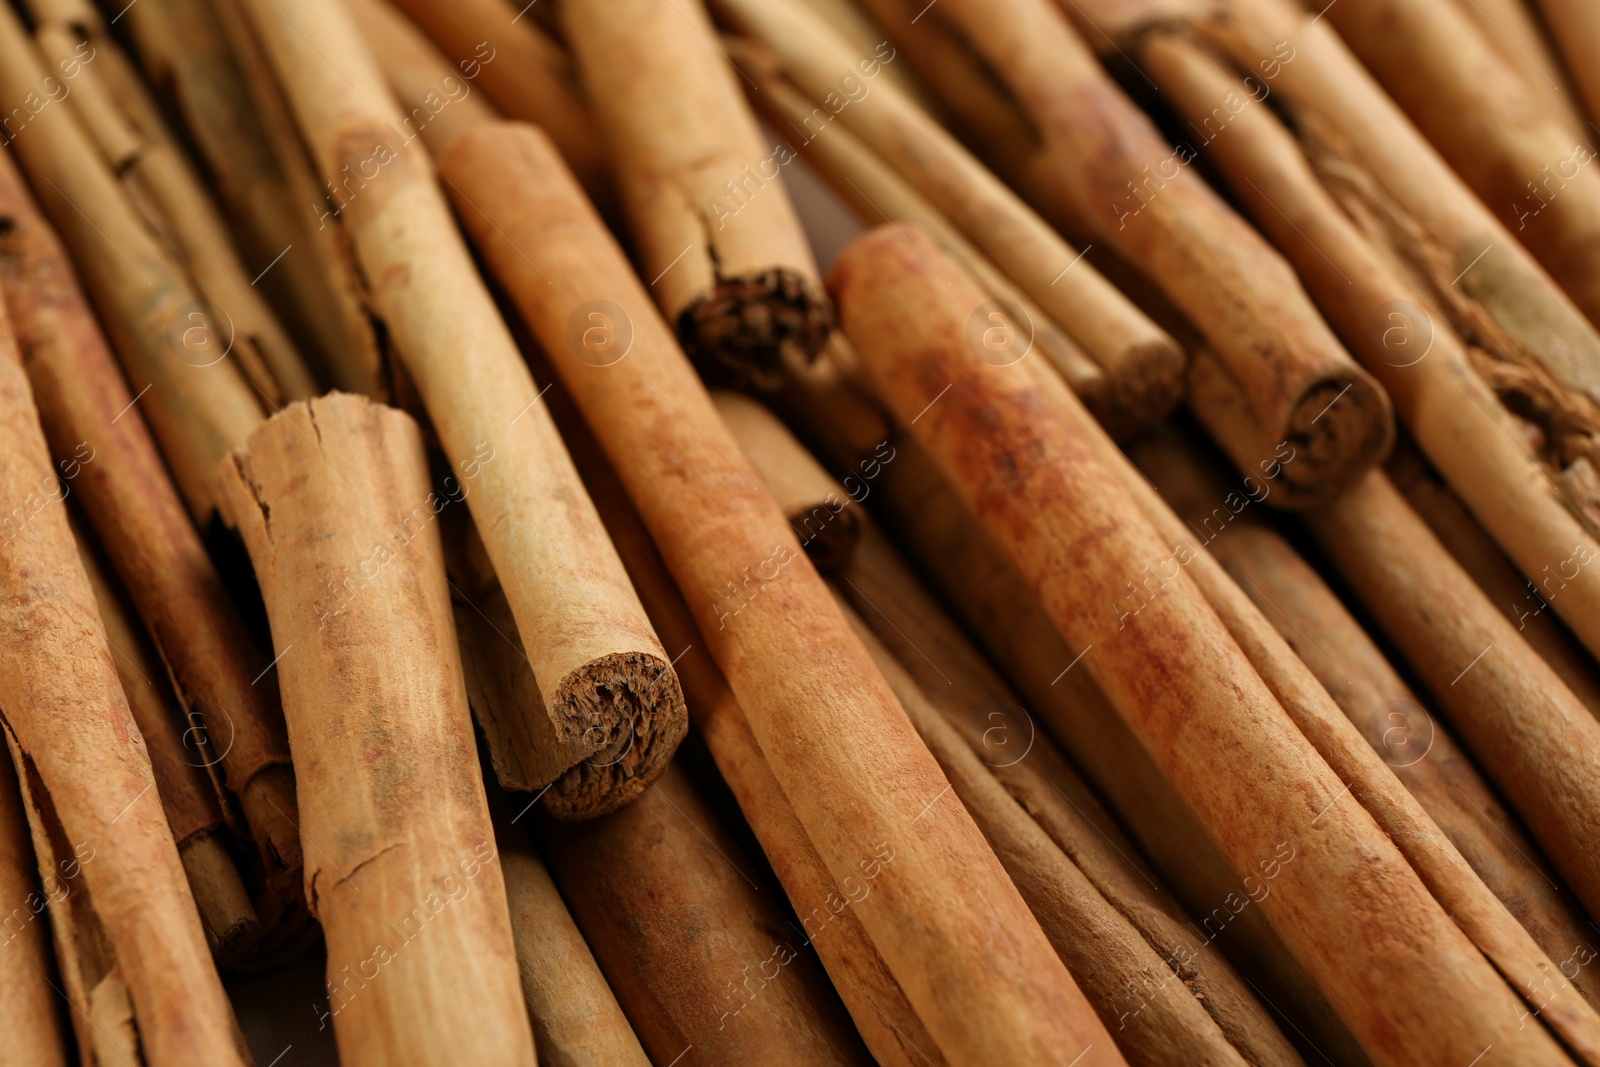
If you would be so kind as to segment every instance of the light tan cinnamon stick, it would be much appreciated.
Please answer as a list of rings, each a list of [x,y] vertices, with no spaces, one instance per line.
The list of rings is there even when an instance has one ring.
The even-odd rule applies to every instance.
[[[921,192],[1086,351],[1112,378],[1124,383],[1129,395],[1156,400],[1172,395],[1183,370],[1184,356],[1177,344],[1096,271],[1046,223],[892,83],[879,79],[863,80],[895,57],[888,44],[870,56],[856,56],[844,41],[794,0],[755,3],[750,0],[716,0],[715,10],[740,31],[758,39],[782,59],[784,71],[808,97],[821,102],[795,132],[806,141],[821,140],[836,119],[851,128]]]
[[[0,237],[0,289],[13,313],[19,348],[59,470],[78,494],[163,661],[190,721],[195,758],[212,773],[219,787],[237,796],[278,905],[304,916],[294,903],[301,895],[301,857],[293,773],[273,678],[262,673],[270,665],[255,648],[188,515],[141,414],[75,278],[65,251],[39,212],[8,157],[0,156],[0,217],[8,223]]]
[[[690,1049],[709,1062],[733,1064],[864,1064],[871,1061],[822,972],[768,894],[752,880],[753,869],[679,767],[673,765],[633,805],[583,825],[543,822],[538,826],[552,870],[573,915],[654,1063],[668,1063]],[[898,851],[887,845],[870,866],[882,878],[892,867]],[[882,892],[881,882],[861,876],[856,893]]]
[[[1230,1042],[1252,1063],[1300,1063],[1298,1056],[1249,990],[1221,957],[1201,955],[1205,942],[1196,940],[1180,907],[1133,856],[1137,854],[1047,735],[1042,734],[1029,713],[917,581],[882,533],[863,515],[861,542],[835,577],[836,586],[892,654],[922,696],[900,696],[904,706],[923,698],[948,719],[975,757],[1089,880],[1095,890],[1129,921],[1214,1018]],[[874,476],[854,494],[831,479],[777,421],[757,403],[734,394],[715,393],[718,409],[766,483],[798,497],[807,485],[863,500],[901,457],[897,445],[866,471]],[[942,753],[920,718],[913,720],[961,791],[952,762],[965,758]],[[1117,1012],[1138,1012],[1139,1000],[1117,1005]],[[1106,1023],[1121,1030],[1123,1022],[1115,1012]],[[978,784],[980,795],[993,792]]]
[[[249,939],[257,933],[258,919],[240,874],[227,851],[227,831],[217,797],[199,759],[184,744],[190,728],[147,634],[135,620],[125,592],[114,582],[100,556],[102,550],[85,525],[75,521],[73,531],[121,685],[131,713],[145,743],[160,800],[186,873],[195,903],[215,955],[226,964],[239,959]]]
[[[608,151],[641,264],[664,316],[675,326],[682,347],[703,366],[775,389],[785,359],[805,364],[821,351],[835,322],[808,243],[779,173],[793,153],[766,143],[739,90],[745,75],[724,58],[701,0],[666,5],[653,0],[632,0],[619,5],[564,4],[558,12]]]
[[[63,1005],[53,985],[48,923],[43,919],[51,895],[62,891],[52,870],[49,886],[41,885],[15,770],[8,752],[0,757],[0,908],[5,909],[0,918],[0,1028],[7,1036],[7,1059],[21,1067],[67,1067],[67,1046],[60,1015]]]
[[[195,289],[148,228],[70,107],[57,103],[41,108],[21,129],[7,130],[15,156],[63,239],[71,248],[135,392],[145,391],[140,402],[191,512],[200,523],[208,522],[214,510],[214,464],[261,419],[261,406],[233,360],[224,356],[222,336]],[[10,9],[0,13],[0,99],[9,115],[27,99],[39,99],[37,86],[56,75],[46,67]],[[74,59],[80,67],[93,60]]]
[[[248,9],[326,176],[337,177],[347,191],[343,217],[374,299],[461,483],[472,486],[466,499],[496,572],[503,578],[522,642],[559,738],[582,738],[599,757],[572,789],[550,793],[549,802],[567,817],[582,817],[628,802],[665,765],[687,725],[677,681],[543,406],[535,383],[473,264],[421,146],[404,144],[401,118],[364,43],[343,9],[324,9],[307,0],[249,0]],[[336,68],[323,55],[342,57]]]
[[[967,306],[980,302],[970,284],[950,292],[922,257],[941,255],[926,237],[912,250],[896,232],[878,230],[846,250],[830,277],[847,331],[896,412],[917,434],[1040,593],[1063,635],[1085,648],[1085,665],[1210,831],[1235,868],[1272,876],[1272,891],[1260,904],[1376,1062],[1447,1062],[1479,1055],[1490,1043],[1534,1060],[1562,1061],[1563,1054],[1548,1033],[1518,1027],[1518,1002],[1359,803],[1341,801],[1348,788],[1300,733],[1196,586],[1108,469],[1081,435],[1097,432],[1079,408],[1080,422],[1068,423],[1026,372],[978,365],[961,338]],[[1143,567],[1160,567],[1165,585],[1136,611],[1082,612],[1081,603],[1118,605],[1124,575],[1141,578]],[[1402,911],[1407,935],[1403,945],[1380,932]],[[1268,783],[1239,777],[1241,765],[1271,771]],[[1382,919],[1369,906],[1374,891],[1385,899]]]
[[[1085,1064],[1121,1058],[969,818],[959,806],[935,803],[948,785],[803,554],[781,511],[757,483],[644,289],[540,133],[508,125],[468,133],[441,162],[441,172],[459,193],[463,221],[537,335],[613,464],[679,586],[790,803],[838,885],[857,877],[879,843],[894,850],[895,862],[878,875],[880,887],[857,909],[863,926],[947,1059],[1023,1060],[1081,1054]],[[594,294],[605,294],[631,326],[633,345],[624,359],[599,368],[565,345],[568,322]]]
[[[1211,552],[1273,623],[1374,748],[1561,972],[1556,981],[1569,980],[1592,1003],[1600,1001],[1600,980],[1587,966],[1597,951],[1581,910],[1557,881],[1533,844],[1447,730],[1416,698],[1337,597],[1287,542],[1250,511],[1256,503],[1249,486],[1241,488],[1207,470],[1174,435],[1164,434],[1139,443],[1131,455]]]
[[[1538,3],[1529,4],[1522,0],[1454,0],[1458,7],[1479,27],[1480,31],[1506,62],[1521,75],[1549,112],[1558,115],[1572,132],[1585,130],[1587,121],[1573,79],[1557,53],[1548,18],[1541,18],[1537,10]]]
[[[306,892],[327,938],[329,1007],[342,1061],[353,1064],[464,1058],[473,1063],[516,1064],[532,1061],[534,1044],[520,990],[504,885],[477,762],[455,640],[437,525],[411,521],[433,499],[420,432],[409,416],[350,394],[336,394],[290,407],[259,428],[221,471],[222,504],[249,549],[270,618],[297,767],[302,833],[308,852]],[[334,613],[324,614],[325,589],[355,572],[365,584]]]
[[[8,514],[26,517],[0,540],[0,584],[6,591],[0,625],[0,689],[7,694],[0,714],[19,765],[47,797],[70,851],[83,846],[95,856],[81,868],[111,955],[132,993],[140,1042],[152,1061],[166,1064],[243,1064],[247,1062],[229,1004],[214,967],[177,850],[158,797],[150,763],[118,681],[93,597],[69,529],[56,477],[8,321],[0,315],[0,494]]]
[[[1537,0],[1537,8],[1542,14],[1558,47],[1567,61],[1568,71],[1576,85],[1590,121],[1600,120],[1600,72],[1596,71],[1591,61],[1594,47],[1600,43],[1600,14],[1581,0]]]

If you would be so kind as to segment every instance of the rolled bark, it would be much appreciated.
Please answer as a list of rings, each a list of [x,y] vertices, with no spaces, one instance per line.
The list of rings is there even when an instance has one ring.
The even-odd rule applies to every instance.
[[[610,165],[592,114],[567,57],[525,8],[519,16],[504,0],[472,0],[443,4],[428,0],[383,0],[405,12],[436,44],[449,60],[456,63],[482,62],[481,87],[498,110],[512,119],[532,123],[546,130],[592,199],[604,207],[611,205],[614,195]]]
[[[211,783],[202,764],[184,745],[189,725],[147,635],[134,617],[124,591],[110,577],[91,532],[80,523],[73,523],[79,556],[97,603],[99,615],[129,709],[145,743],[160,800],[184,866],[195,903],[216,957],[226,963],[239,958],[249,939],[257,933],[258,919],[239,873],[227,851],[225,840],[228,832]]]
[[[1084,412],[1070,424],[1027,374],[973,366],[962,339],[965,308],[981,301],[971,285],[946,286],[923,257],[941,255],[927,237],[910,249],[900,234],[879,230],[847,249],[830,276],[846,329],[900,420],[906,421],[982,517],[1025,578],[1036,584],[1059,630],[1086,651],[1084,665],[1206,825],[1236,870],[1258,871],[1276,884],[1259,902],[1376,1063],[1445,1063],[1477,1056],[1490,1044],[1531,1061],[1562,1062],[1566,1057],[1547,1032],[1519,1028],[1516,998],[1433,897],[1403,856],[1359,803],[1339,803],[1348,789],[1302,735],[1181,565],[1162,589],[1133,612],[1118,609],[1122,577],[1175,558],[1082,434],[1096,433]],[[1402,914],[1403,942],[1385,934]],[[1085,603],[1109,605],[1103,613],[1081,610]],[[1371,906],[1375,894],[1385,902],[1380,915]]]
[[[123,367],[194,518],[204,526],[213,516],[215,465],[261,419],[261,407],[235,361],[218,355],[221,335],[196,290],[149,228],[71,109],[61,105],[43,106],[12,139],[11,149],[65,243],[70,245]],[[0,95],[19,106],[50,74],[11,10],[0,11]]]
[[[1600,71],[1595,70],[1592,60],[1596,47],[1600,47],[1600,14],[1582,0],[1537,0],[1537,6],[1567,62],[1568,71],[1576,85],[1590,121],[1600,120]]]
[[[1337,569],[1442,706],[1485,771],[1501,788],[1591,915],[1600,909],[1600,857],[1590,845],[1600,831],[1600,725],[1485,597],[1381,473],[1375,473],[1325,510],[1309,518],[1311,529]]]
[[[410,417],[360,397],[336,394],[287,408],[251,435],[247,448],[230,456],[221,474],[222,504],[245,540],[266,604],[279,661],[308,859],[305,889],[327,939],[329,1008],[342,1061],[352,1064],[465,1061],[505,1065],[532,1062],[534,1044],[521,994],[505,891],[470,724],[437,525],[410,523],[414,506],[433,500],[421,435]],[[321,609],[326,588],[357,570],[367,583],[334,614]]]
[[[600,760],[583,765],[589,773],[547,795],[551,808],[567,817],[590,816],[630,801],[668,761],[688,722],[678,683],[539,397],[534,380],[478,274],[420,146],[396,145],[403,122],[368,51],[343,8],[324,9],[307,0],[249,0],[248,9],[325,174],[345,182],[344,220],[374,299],[462,485],[470,484],[467,503],[513,609],[519,634],[560,739],[582,738]],[[365,180],[363,166],[382,160],[375,175]],[[341,56],[338,68],[324,61],[323,55]]]
[[[9,223],[0,234],[0,283],[13,315],[22,362],[34,390],[47,440],[83,506],[169,672],[197,743],[192,756],[213,775],[217,788],[235,794],[263,862],[270,891],[293,922],[301,916],[301,853],[293,774],[274,678],[262,674],[269,665],[253,644],[195,529],[132,394],[77,283],[65,250],[40,214],[8,158],[0,154],[0,217]]]
[[[1583,968],[1595,951],[1581,908],[1558,883],[1539,851],[1444,726],[1418,700],[1332,590],[1280,535],[1247,511],[1256,498],[1206,469],[1170,434],[1138,444],[1131,456],[1268,618],[1402,782],[1561,972],[1560,978],[1571,982],[1592,1003],[1600,1002],[1600,980]]]
[[[945,1059],[906,998],[851,906],[853,889],[843,894],[795,815],[725,679],[616,474],[571,406],[571,399],[559,387],[550,394],[552,410],[643,601],[666,645],[676,650],[677,669],[685,690],[688,710],[802,924],[804,946],[815,950],[868,1049],[880,1065],[944,1065]]]
[[[1181,907],[1133,856],[1137,854],[1051,740],[1037,732],[1032,716],[920,584],[880,531],[863,514],[860,544],[834,576],[836,588],[877,636],[864,641],[877,658],[874,642],[879,641],[898,663],[883,668],[909,712],[913,702],[923,701],[943,715],[970,749],[976,764],[940,746],[950,734],[913,713],[913,721],[957,787],[974,789],[1018,851],[1000,854],[1020,886],[1022,881],[1010,860],[1032,854],[1042,866],[1056,862],[1032,843],[987,786],[972,781],[972,766],[997,780],[1025,816],[1035,821],[1100,895],[1140,932],[1156,955],[1213,1016],[1226,1038],[1253,1064],[1298,1064],[1303,1062],[1235,972],[1217,955],[1202,959]],[[865,500],[876,482],[900,457],[897,447],[864,468],[854,491],[833,481],[774,417],[750,399],[717,392],[718,409],[766,484],[781,496]],[[1122,1008],[1137,1019],[1137,1005],[1120,1004],[1108,1019],[1105,1004],[1097,1005],[1108,1025],[1123,1029]],[[1045,927],[1075,975],[1083,960],[1069,958],[1056,929]],[[991,841],[997,840],[973,803],[968,803]],[[1025,898],[1045,922],[1025,887]],[[901,691],[909,681],[915,694]]]
[[[1541,18],[1537,10],[1540,5],[1526,3],[1521,0],[1453,0],[1473,21],[1506,62],[1524,78],[1548,111],[1560,117],[1569,130],[1576,132],[1586,129],[1587,121],[1572,78],[1556,51],[1551,34],[1551,17]]]
[[[7,909],[0,921],[0,1027],[7,1036],[7,1059],[21,1067],[67,1067],[67,1043],[57,994],[52,988],[53,961],[50,950],[48,925],[40,918],[48,905],[47,891],[41,884],[15,769],[8,752],[0,755],[0,900]]]
[[[691,1048],[707,1062],[735,1065],[867,1064],[871,1059],[813,957],[802,948],[774,899],[752,881],[742,854],[679,768],[673,765],[635,804],[582,826],[545,821],[538,824],[552,872],[573,915],[653,1062],[670,1063]],[[898,853],[892,848],[872,861],[873,870],[887,873]]]
[[[777,53],[787,74],[811,99],[821,101],[796,131],[807,142],[821,139],[835,118],[854,131],[942,212],[1091,356],[1111,378],[1121,381],[1139,410],[1149,410],[1180,389],[1185,357],[1175,342],[1087,263],[1058,234],[902,92],[886,81],[861,81],[856,72],[869,77],[896,58],[891,47],[860,57],[829,27],[792,0],[714,0],[718,14]]]
[[[121,689],[90,587],[70,532],[53,467],[8,322],[0,316],[0,498],[27,517],[0,541],[0,585],[6,592],[0,618],[0,690],[7,694],[0,714],[19,765],[47,796],[69,849],[89,848],[95,858],[81,869],[111,953],[133,996],[140,1042],[152,1060],[165,1064],[243,1064],[249,1061],[214,966],[173,837],[157,796],[151,765]]]
[[[878,842],[894,850],[896,858],[859,914],[869,935],[947,1059],[1025,1060],[1083,1054],[1083,1064],[1120,1058],[971,820],[959,806],[935,803],[948,785],[804,555],[778,506],[757,484],[701,384],[613,241],[537,130],[508,126],[476,131],[458,140],[440,167],[461,198],[462,219],[539,339],[623,481],[681,591],[800,821],[837,883],[856,876]],[[573,314],[598,293],[608,294],[615,320],[629,325],[633,343],[625,358],[599,368],[565,342]]]
[[[780,383],[784,359],[807,363],[820,352],[834,326],[834,316],[804,232],[780,177],[781,147],[767,147],[740,91],[738,74],[713,42],[716,32],[700,0],[667,5],[651,0],[634,0],[618,5],[566,4],[558,12],[609,153],[644,275],[649,278],[663,315],[675,325],[681,346],[702,366],[773,389]]]
[[[1594,324],[1600,321],[1600,173],[1586,165],[1597,155],[1588,128],[1571,126],[1525,79],[1454,0],[1403,0],[1397,3],[1357,0],[1330,8],[1326,16],[1367,67],[1501,223],[1539,259]]]
[[[1526,574],[1536,576],[1583,544],[1600,553],[1593,524],[1586,526],[1580,499],[1562,479],[1559,457],[1540,453],[1528,444],[1525,430],[1495,393],[1502,388],[1524,406],[1556,395],[1547,389],[1531,389],[1526,377],[1503,378],[1500,365],[1481,345],[1456,332],[1461,323],[1439,309],[1436,296],[1383,240],[1361,230],[1318,179],[1288,131],[1269,108],[1256,106],[1241,109],[1208,150],[1259,223],[1293,260],[1328,315],[1366,367],[1379,377],[1423,450]],[[1176,35],[1153,33],[1140,53],[1184,114],[1194,122],[1229,98],[1248,91],[1238,77],[1201,47]],[[1581,574],[1552,603],[1590,649],[1600,648],[1600,575]],[[1284,82],[1294,64],[1283,64],[1277,82]]]

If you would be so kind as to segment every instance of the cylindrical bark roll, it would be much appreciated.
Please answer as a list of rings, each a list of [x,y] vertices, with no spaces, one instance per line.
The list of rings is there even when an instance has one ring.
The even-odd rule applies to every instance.
[[[9,751],[0,752],[0,907],[7,909],[0,916],[0,1031],[6,1035],[6,1061],[20,1067],[66,1067],[68,1046],[62,1024],[60,999],[51,986],[54,963],[50,949],[49,928],[44,916],[49,900],[46,888],[41,886],[18,782]],[[48,892],[60,892],[53,885]]]
[[[467,134],[441,162],[441,171],[460,199],[462,219],[540,340],[628,490],[742,708],[778,781],[837,884],[858,878],[879,842],[894,850],[897,860],[878,875],[877,890],[857,909],[868,934],[947,1058],[1030,1061],[1082,1050],[1084,1065],[1120,1057],[970,818],[957,804],[933,803],[949,786],[803,553],[779,507],[759,485],[645,290],[541,133],[511,124]],[[616,325],[632,334],[626,357],[602,368],[583,358],[589,350],[567,345],[569,323],[602,293]]]
[[[1537,6],[1567,62],[1568,71],[1575,82],[1590,121],[1600,120],[1600,73],[1592,59],[1600,50],[1600,12],[1584,0],[1537,0]]]
[[[557,45],[546,37],[530,10],[515,18],[503,0],[463,0],[446,4],[430,0],[383,0],[400,8],[427,33],[451,62],[473,64],[485,93],[500,111],[512,119],[536,124],[546,130],[591,197],[602,206],[611,205],[613,183],[606,154],[569,61]]]
[[[222,505],[246,541],[271,622],[298,781],[308,898],[327,938],[329,1007],[342,1060],[348,1064],[449,1063],[519,1064],[532,1061],[534,1047],[520,988],[505,893],[470,724],[437,526],[430,508],[435,499],[419,430],[409,416],[347,393],[289,406],[251,435],[247,449],[230,455],[221,473]],[[323,610],[328,588],[342,589],[353,576],[362,582],[336,612]]]
[[[940,253],[929,239],[880,229],[846,250],[829,277],[849,335],[901,420],[909,425],[981,516],[1025,578],[1036,584],[1058,629],[1085,652],[1083,663],[1211,832],[1235,869],[1270,879],[1272,891],[1259,902],[1377,1063],[1450,1063],[1478,1056],[1489,1044],[1532,1062],[1563,1062],[1564,1055],[1546,1031],[1518,1027],[1518,1000],[1430,894],[1402,855],[1294,725],[1180,563],[1140,513],[1119,482],[1037,387],[1027,365],[1011,370],[978,364],[964,341],[964,318],[982,298],[970,284],[949,287],[927,263]],[[1158,567],[1160,590],[1130,600],[1122,582],[1144,577]]]
[[[946,1061],[871,941],[850,903],[853,894],[841,893],[769,767],[743,712],[707,647],[690,611],[609,463],[574,411],[563,389],[550,393],[553,412],[641,597],[667,647],[673,648],[689,711],[802,925],[804,943],[815,950],[873,1057],[884,1067],[938,1067]]]
[[[88,515],[170,673],[197,740],[192,757],[207,767],[240,801],[275,896],[288,902],[301,897],[301,861],[293,772],[273,675],[262,676],[269,663],[255,648],[192,523],[131,392],[79,287],[64,249],[41,216],[8,157],[0,156],[0,238],[0,287],[13,314],[20,354],[35,394],[47,440]]]
[[[620,1067],[649,1067],[649,1061],[588,946],[572,918],[544,864],[509,810],[513,802],[503,796],[490,799],[521,983],[541,1063],[554,1067],[585,1067],[602,1064]]]
[[[1584,129],[1588,121],[1570,73],[1557,55],[1551,33],[1557,23],[1552,10],[1542,18],[1536,8],[1542,6],[1537,0],[1532,4],[1519,0],[1452,0],[1472,20],[1501,56],[1533,90],[1548,111],[1558,116],[1575,135]]]
[[[919,731],[951,779],[954,792],[974,816],[1062,958],[1132,1064],[1153,1067],[1182,1064],[1244,1065],[1248,1063],[1185,986],[1169,990],[1179,975],[1143,938],[1133,925],[1111,905],[992,774],[857,614],[846,605],[849,616]]]
[[[1253,441],[1241,442],[1229,455],[1241,469],[1253,470],[1287,441],[1300,453],[1295,464],[1285,466],[1283,503],[1306,505],[1334,494],[1383,457],[1393,439],[1389,404],[1380,386],[1351,359],[1314,309],[1288,264],[1187,167],[1194,155],[1170,144],[1101,69],[1089,48],[1048,0],[1009,0],[999,7],[959,0],[941,10],[945,18],[964,29],[1040,128],[1058,182],[1107,242],[1156,282],[1202,332],[1218,359],[1216,370],[1238,386],[1257,430]],[[1203,381],[1191,379],[1192,401],[1204,421],[1212,422]]]
[[[1444,317],[1424,284],[1409,280],[1407,268],[1385,252],[1384,242],[1360,231],[1317,178],[1288,129],[1269,107],[1242,108],[1208,150],[1241,200],[1294,263],[1330,319],[1368,369],[1380,379],[1418,443],[1497,540],[1530,577],[1571,554],[1577,544],[1600,553],[1600,541],[1584,523],[1580,496],[1561,484],[1560,466],[1528,445],[1525,431],[1490,387],[1498,372],[1480,347],[1467,348],[1457,331],[1463,324]],[[1247,85],[1202,46],[1175,34],[1151,33],[1140,55],[1186,118],[1198,123],[1228,99],[1245,99]],[[1600,573],[1579,571],[1554,605],[1591,649],[1600,649]],[[1500,383],[1519,405],[1551,396],[1548,390],[1527,388],[1531,380],[1518,374]],[[1211,424],[1213,435],[1230,432],[1228,425]]]
[[[124,592],[111,577],[99,557],[100,549],[87,527],[73,523],[79,554],[97,603],[98,612],[130,711],[145,743],[160,799],[186,871],[194,900],[216,955],[226,963],[237,959],[247,940],[255,933],[259,920],[222,838],[228,833],[215,793],[199,759],[185,747],[184,738],[190,728],[146,633],[134,618]]]
[[[1589,129],[1571,127],[1563,114],[1549,110],[1544,100],[1502,56],[1457,0],[1348,0],[1327,11],[1328,20],[1454,169],[1519,241],[1535,254],[1592,322],[1600,322],[1600,173],[1587,165],[1596,157]]]
[[[1178,344],[1094,269],[1049,226],[904,93],[885,80],[871,80],[897,55],[887,42],[868,56],[856,55],[845,41],[793,0],[716,0],[717,9],[742,31],[751,34],[782,57],[784,72],[819,105],[791,127],[806,143],[822,139],[835,119],[850,127],[938,207],[1111,376],[1120,380],[1139,406],[1152,405],[1180,390],[1185,357]]]
[[[1582,911],[1553,877],[1539,851],[1444,726],[1427,711],[1331,589],[1279,534],[1248,513],[1258,482],[1241,489],[1207,469],[1174,437],[1165,435],[1136,445],[1131,455],[1213,555],[1241,585],[1402,782],[1561,971],[1552,981],[1572,981],[1591,1003],[1600,1003],[1600,980],[1581,962],[1595,953]]]
[[[581,765],[586,772],[547,793],[547,804],[562,817],[583,817],[609,810],[635,797],[669,759],[687,726],[679,685],[540,399],[534,380],[478,274],[421,146],[402,142],[403,120],[347,12],[305,0],[249,0],[248,9],[293,103],[302,130],[328,176],[343,188],[343,215],[373,297],[430,416],[515,614],[517,628],[559,738],[582,738],[599,758]],[[336,68],[325,61],[328,54],[342,57]]]
[[[234,360],[220,354],[222,342],[210,312],[131,203],[71,109],[58,105],[42,107],[9,145],[65,241],[76,250],[76,260],[140,402],[193,516],[203,525],[214,513],[215,463],[261,419],[261,407]],[[0,11],[0,94],[7,115],[54,73],[47,70],[10,8]]]
[[[581,826],[545,820],[538,825],[550,866],[570,910],[653,1062],[667,1065],[691,1048],[702,1061],[739,1067],[863,1064],[872,1062],[820,967],[785,918],[777,902],[751,879],[752,868],[681,770],[673,765],[634,805]],[[895,854],[892,848],[872,860],[874,871],[891,870]],[[859,883],[868,893],[880,887],[864,877]]]
[[[1138,929],[1156,955],[1213,1016],[1228,1040],[1255,1065],[1302,1063],[1266,1011],[1227,964],[1215,954],[1202,959],[1181,907],[1131,857],[1135,852],[1049,738],[1039,734],[1031,716],[922,587],[881,532],[863,515],[860,544],[834,577],[836,585],[898,662],[898,667],[881,666],[910,713],[913,700],[926,700],[948,719],[973,754],[1103,896]],[[764,481],[782,496],[823,498],[827,493],[863,501],[901,453],[894,447],[863,468],[854,493],[834,481],[771,414],[749,399],[717,392],[717,406]],[[912,713],[914,723],[961,793],[956,756],[941,750],[928,725]],[[914,698],[899,690],[894,672],[903,669],[919,692]],[[1041,855],[1021,831],[1009,838],[1025,855]],[[1068,950],[1056,939],[1057,948],[1076,975],[1081,959],[1067,959]],[[996,839],[971,802],[967,803],[993,843]],[[1137,1018],[1137,1002],[1116,1006]],[[1114,1012],[1106,1024],[1124,1030]],[[987,787],[970,783],[966,786],[989,796]]]
[[[1600,836],[1600,725],[1485,597],[1380,471],[1376,472],[1328,508],[1309,517],[1311,529],[1344,578],[1438,700],[1488,776],[1498,784],[1592,916],[1600,911],[1600,854],[1592,845]]]
[[[153,1062],[178,1065],[242,1065],[246,1062],[233,1014],[214,967],[172,835],[159,800],[149,760],[125,700],[98,617],[96,603],[68,527],[63,500],[8,322],[0,313],[0,503],[13,525],[0,540],[0,689],[5,695],[0,717],[32,775],[36,774],[71,845],[92,849],[95,858],[82,866],[98,918],[134,998],[140,1041]]]
[[[739,76],[715,44],[716,31],[699,0],[622,0],[608,4],[564,3],[558,13],[607,147],[644,274],[685,350],[702,365],[774,388],[780,382],[784,352],[808,363],[820,352],[835,324],[833,309],[822,286],[809,245],[779,173],[789,154],[764,142],[739,88]]]

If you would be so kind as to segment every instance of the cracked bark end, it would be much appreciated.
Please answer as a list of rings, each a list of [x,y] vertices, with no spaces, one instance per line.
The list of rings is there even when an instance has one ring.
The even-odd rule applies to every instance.
[[[1282,465],[1284,487],[1289,490],[1278,504],[1293,509],[1312,507],[1332,499],[1385,458],[1393,442],[1394,432],[1388,397],[1373,380],[1363,374],[1357,377],[1333,377],[1317,383],[1307,390],[1293,411],[1284,440],[1296,450],[1295,459]]]
[[[1113,366],[1103,367],[1105,384],[1091,396],[1079,396],[1115,440],[1124,440],[1153,425],[1171,413],[1184,398],[1187,358],[1182,348],[1172,343],[1149,343],[1129,346]]]
[[[677,333],[684,348],[704,375],[714,380],[748,383],[767,391],[778,390],[784,384],[783,356],[792,352],[809,364],[819,355],[836,325],[833,305],[818,282],[788,268],[780,267],[720,280],[713,290],[688,304],[677,317]]]
[[[687,714],[679,679],[670,664],[647,652],[630,652],[605,655],[567,676],[558,688],[552,705],[564,713],[558,731],[571,731],[591,741],[594,754],[563,773],[549,787],[544,796],[546,807],[556,818],[569,821],[593,818],[614,811],[636,798],[665,768],[687,729]]]

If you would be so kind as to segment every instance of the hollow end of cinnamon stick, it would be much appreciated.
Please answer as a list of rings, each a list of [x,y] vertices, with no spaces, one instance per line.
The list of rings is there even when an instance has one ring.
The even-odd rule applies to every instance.
[[[748,383],[768,391],[781,388],[784,382],[783,359],[790,352],[809,364],[819,355],[837,323],[832,303],[819,283],[789,268],[776,267],[719,281],[714,289],[689,303],[677,316],[677,330],[681,343],[704,375]]]

